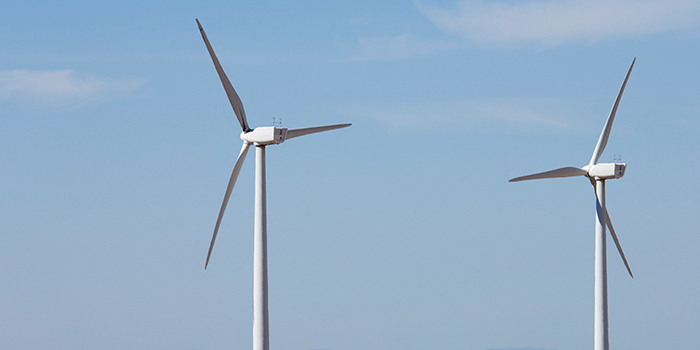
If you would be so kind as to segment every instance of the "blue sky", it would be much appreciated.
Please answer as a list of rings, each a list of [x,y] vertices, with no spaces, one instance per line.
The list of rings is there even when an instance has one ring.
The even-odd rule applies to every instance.
[[[508,184],[509,178],[559,167],[586,165],[631,60],[637,58],[602,161],[610,163],[617,154],[628,166],[625,178],[607,182],[608,209],[636,279],[630,279],[609,239],[610,344],[612,349],[689,349],[700,343],[698,227],[700,116],[698,85],[700,78],[700,3],[689,1],[394,1],[220,2],[48,2],[8,0],[0,6],[0,347],[16,349],[223,349],[252,347],[253,157],[245,163],[224,218],[208,270],[202,267],[228,177],[240,147],[239,127],[193,19],[200,19],[222,64],[244,103],[250,126],[270,125],[278,117],[286,128],[350,122],[351,128],[300,138],[267,149],[271,349],[279,350],[332,349],[485,349],[524,348],[574,350],[591,348],[593,338],[593,270],[594,196],[586,179],[574,178]]]

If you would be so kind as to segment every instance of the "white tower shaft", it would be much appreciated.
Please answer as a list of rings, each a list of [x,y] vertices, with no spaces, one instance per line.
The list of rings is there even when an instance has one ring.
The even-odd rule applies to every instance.
[[[609,350],[608,329],[607,277],[606,244],[606,224],[607,222],[605,196],[605,180],[601,179],[595,179],[597,201],[596,210],[595,251],[595,276],[594,309],[594,350]]]
[[[254,293],[253,350],[269,350],[268,294],[267,253],[266,197],[265,146],[256,146],[255,196],[254,245]]]

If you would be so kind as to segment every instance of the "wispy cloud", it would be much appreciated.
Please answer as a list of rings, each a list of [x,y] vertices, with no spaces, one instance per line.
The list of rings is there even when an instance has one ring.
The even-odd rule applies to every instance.
[[[397,36],[391,36],[369,37],[358,36],[359,52],[353,55],[349,60],[356,61],[380,61],[399,60],[453,47],[455,45],[443,41],[423,40],[411,35],[407,30],[405,33]]]
[[[0,99],[18,98],[49,103],[63,103],[67,102],[76,105],[92,102],[111,96],[120,95],[131,92],[140,85],[143,81],[132,79],[106,79],[84,74],[79,74],[72,70],[50,70],[38,71],[22,69],[22,70],[0,71]]]
[[[571,125],[570,114],[565,111],[572,105],[566,101],[552,100],[516,99],[476,99],[460,101],[448,101],[425,103],[402,103],[371,106],[355,106],[346,108],[344,112],[356,116],[377,120],[396,130],[421,130],[450,127],[494,128],[507,127],[526,127],[530,126],[554,129],[568,129]]]
[[[416,2],[417,7],[441,30],[474,42],[484,43],[521,41],[532,42],[547,46],[573,41],[593,42],[609,38],[631,37],[666,32],[700,26],[700,2],[692,0],[573,0],[569,1],[549,0],[505,1],[463,0],[451,8],[438,7]]]

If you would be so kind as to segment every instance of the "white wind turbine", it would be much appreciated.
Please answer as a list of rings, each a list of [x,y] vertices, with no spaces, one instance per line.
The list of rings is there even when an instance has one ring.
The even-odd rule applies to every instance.
[[[606,239],[605,231],[607,226],[616,245],[618,251],[630,275],[633,276],[609,217],[606,207],[605,196],[605,180],[621,178],[625,175],[626,163],[607,163],[601,164],[597,163],[606,146],[618,106],[636,59],[635,57],[630,67],[602,132],[600,136],[589,164],[581,168],[571,167],[565,167],[545,172],[519,177],[509,180],[511,182],[537,179],[578,176],[585,176],[589,178],[596,194],[595,266],[594,309],[594,350],[609,350],[608,323]]]
[[[249,148],[252,143],[256,148],[255,195],[254,234],[254,309],[253,350],[269,350],[268,295],[267,260],[266,192],[265,149],[266,145],[280,144],[289,139],[313,133],[347,127],[352,124],[342,124],[292,129],[273,127],[259,127],[252,130],[248,125],[242,103],[222,68],[200,23],[196,20],[202,36],[227,95],[242,129],[240,137],[243,141],[243,145],[232,172],[219,213],[210,245],[205,265],[207,267],[223,215]]]

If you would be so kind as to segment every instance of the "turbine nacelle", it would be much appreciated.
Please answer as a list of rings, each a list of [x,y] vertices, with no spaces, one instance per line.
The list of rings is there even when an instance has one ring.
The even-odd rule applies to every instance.
[[[247,132],[242,132],[240,136],[241,140],[245,142],[260,146],[283,143],[287,137],[288,128],[266,127],[259,127]]]
[[[604,163],[600,164],[597,164],[585,166],[581,169],[587,172],[587,177],[594,179],[617,179],[623,177],[625,173],[626,167],[626,163]]]

